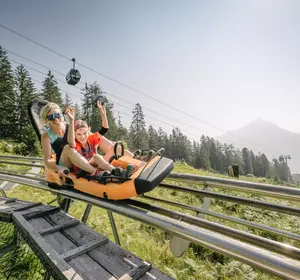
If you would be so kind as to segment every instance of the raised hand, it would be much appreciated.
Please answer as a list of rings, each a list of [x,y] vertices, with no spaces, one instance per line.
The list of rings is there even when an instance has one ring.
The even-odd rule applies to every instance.
[[[75,116],[75,109],[72,107],[68,105],[66,107],[65,113],[66,112],[70,119],[70,120],[74,120]]]
[[[98,100],[97,102],[97,106],[99,110],[101,115],[106,115],[106,106],[104,102],[104,104],[100,103],[102,102]]]

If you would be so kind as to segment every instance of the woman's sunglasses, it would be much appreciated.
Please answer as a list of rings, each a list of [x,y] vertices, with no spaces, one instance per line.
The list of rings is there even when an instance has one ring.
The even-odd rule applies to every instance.
[[[63,116],[62,115],[61,113],[53,113],[55,114],[48,115],[47,118],[49,121],[54,121],[56,117],[57,118],[59,119]]]

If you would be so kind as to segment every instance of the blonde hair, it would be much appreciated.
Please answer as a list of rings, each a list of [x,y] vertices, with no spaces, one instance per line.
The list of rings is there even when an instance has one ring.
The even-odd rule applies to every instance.
[[[47,117],[48,113],[52,110],[55,109],[59,109],[61,112],[61,108],[56,103],[50,102],[43,107],[42,108],[40,114],[41,123],[44,124],[46,124],[48,122]]]

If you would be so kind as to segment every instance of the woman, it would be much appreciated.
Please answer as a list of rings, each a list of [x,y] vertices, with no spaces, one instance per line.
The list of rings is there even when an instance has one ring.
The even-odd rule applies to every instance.
[[[41,137],[42,150],[43,152],[45,166],[50,169],[57,172],[61,177],[66,175],[64,174],[64,170],[72,168],[74,164],[80,168],[91,174],[91,176],[98,176],[98,170],[94,167],[82,156],[74,149],[71,148],[67,143],[67,137],[66,124],[63,118],[62,112],[60,108],[57,104],[50,102],[41,109],[40,118],[42,123],[48,127],[45,132]],[[56,155],[56,163],[51,158],[53,148]]]

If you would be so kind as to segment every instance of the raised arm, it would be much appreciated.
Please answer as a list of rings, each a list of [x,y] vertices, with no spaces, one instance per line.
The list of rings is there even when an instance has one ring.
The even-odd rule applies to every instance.
[[[76,146],[75,138],[74,123],[75,113],[75,109],[71,107],[69,107],[66,109],[66,113],[68,114],[70,122],[69,125],[68,133],[67,137],[68,143],[71,148],[75,148]]]
[[[99,110],[101,116],[102,122],[102,128],[107,129],[106,131],[107,131],[109,126],[108,127],[108,122],[107,117],[105,104],[101,104],[101,103],[98,99],[97,104],[97,106]]]

